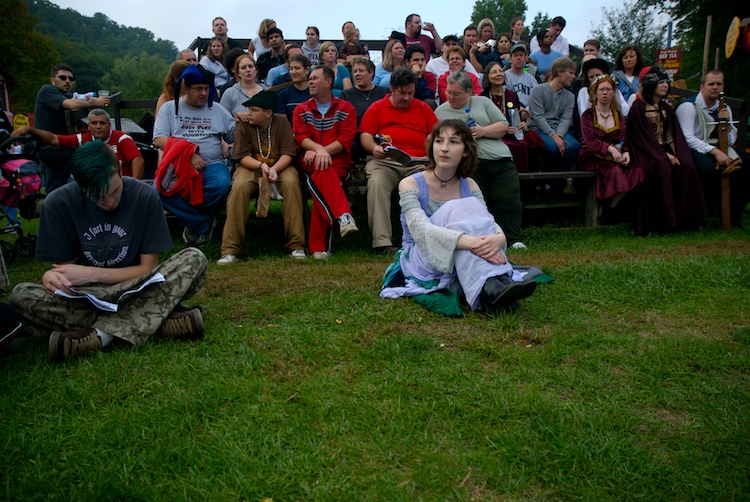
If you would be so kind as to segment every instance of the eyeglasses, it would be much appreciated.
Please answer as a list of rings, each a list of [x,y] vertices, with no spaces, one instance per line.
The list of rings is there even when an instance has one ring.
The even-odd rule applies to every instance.
[[[59,75],[55,77],[58,78],[64,81],[68,81],[73,82],[75,81],[75,77],[71,76],[63,75]]]

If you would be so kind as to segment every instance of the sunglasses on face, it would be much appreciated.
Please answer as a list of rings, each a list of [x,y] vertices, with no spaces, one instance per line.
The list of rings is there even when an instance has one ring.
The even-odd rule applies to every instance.
[[[58,78],[64,81],[68,81],[73,82],[75,81],[75,77],[71,76],[63,75],[59,75],[55,78]]]

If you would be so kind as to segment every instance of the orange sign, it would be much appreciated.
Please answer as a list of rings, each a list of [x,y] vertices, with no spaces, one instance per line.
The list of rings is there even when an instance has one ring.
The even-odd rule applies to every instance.
[[[657,64],[659,64],[670,77],[673,81],[680,68],[681,49],[678,47],[673,47],[666,49],[658,49],[656,54]]]

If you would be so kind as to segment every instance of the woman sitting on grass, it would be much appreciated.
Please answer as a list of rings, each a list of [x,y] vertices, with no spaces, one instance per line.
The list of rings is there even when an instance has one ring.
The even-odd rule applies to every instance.
[[[530,296],[535,291],[536,283],[533,279],[522,280],[521,274],[514,271],[505,256],[506,240],[503,232],[487,209],[480,188],[469,176],[476,170],[478,163],[478,147],[470,129],[464,121],[452,119],[437,123],[428,139],[429,145],[427,149],[429,164],[425,171],[403,179],[399,184],[403,246],[396,254],[396,259],[387,272],[381,297],[388,298],[423,295],[448,288],[454,290],[461,289],[472,310],[496,311],[505,308],[514,308],[514,301]]]

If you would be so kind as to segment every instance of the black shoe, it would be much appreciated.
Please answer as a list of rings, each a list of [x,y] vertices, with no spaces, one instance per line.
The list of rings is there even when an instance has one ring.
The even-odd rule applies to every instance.
[[[512,313],[519,309],[519,304],[515,301],[509,303],[501,305],[484,305],[483,313],[490,315],[496,315],[500,313]]]
[[[494,307],[510,303],[520,298],[524,290],[524,285],[520,282],[513,282],[508,275],[503,275],[489,278],[484,284],[481,295],[482,300],[482,304]]]
[[[534,293],[537,286],[537,282],[532,278],[525,278],[521,283],[523,286],[523,290],[521,294],[518,298],[518,300],[526,298],[530,296]]]

